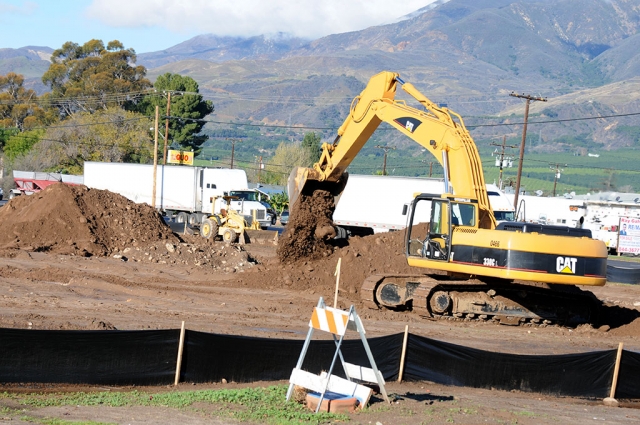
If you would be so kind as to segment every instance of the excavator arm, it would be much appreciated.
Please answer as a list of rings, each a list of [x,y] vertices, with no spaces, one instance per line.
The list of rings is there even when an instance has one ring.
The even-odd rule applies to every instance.
[[[335,141],[331,144],[323,143],[321,158],[312,168],[299,168],[294,170],[289,179],[289,192],[292,206],[298,195],[308,186],[316,187],[321,185],[335,195],[339,195],[345,184],[346,169],[382,122],[387,123],[425,148],[439,161],[445,172],[445,182],[450,181],[451,187],[445,190],[458,198],[472,199],[478,202],[480,228],[493,229],[496,225],[495,219],[491,210],[484,180],[480,158],[476,147],[460,116],[449,110],[436,105],[409,83],[402,81],[397,73],[389,72],[381,72],[371,78],[364,90],[353,100],[349,115],[339,129]],[[421,104],[425,109],[418,109],[408,105],[403,100],[395,100],[396,90],[398,85]]]

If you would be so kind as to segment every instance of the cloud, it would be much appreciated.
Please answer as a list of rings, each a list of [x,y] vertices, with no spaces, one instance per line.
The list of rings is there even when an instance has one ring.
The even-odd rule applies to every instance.
[[[331,34],[360,30],[368,27],[396,21],[400,17],[431,3],[435,0],[407,0],[403,2],[395,2],[386,0],[209,0],[93,0],[85,11],[85,16],[113,27],[137,28],[142,27],[160,27],[176,33],[211,33],[222,36],[250,36],[263,34],[286,33],[303,38],[316,38]]]
[[[7,15],[11,14],[18,15],[31,15],[38,9],[38,5],[36,3],[29,1],[24,2],[19,6],[6,2],[0,1],[0,15]]]

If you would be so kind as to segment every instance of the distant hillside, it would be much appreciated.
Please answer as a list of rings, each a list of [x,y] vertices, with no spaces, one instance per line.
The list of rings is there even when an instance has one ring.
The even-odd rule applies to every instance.
[[[50,64],[50,59],[53,49],[48,47],[34,46],[28,46],[18,49],[4,48],[0,48],[0,75],[5,75],[10,72],[14,72],[25,76],[25,86],[32,88],[41,94],[46,88],[41,81],[41,77],[48,68]]]
[[[289,52],[310,41],[297,38],[289,38],[283,35],[272,37],[259,36],[250,38],[230,37],[221,37],[211,34],[204,34],[193,38],[163,51],[138,54],[138,63],[152,69],[172,62],[194,59],[199,59],[217,62],[246,59],[265,59],[276,60],[286,56]]]
[[[523,102],[508,95],[513,91],[547,97],[549,102],[532,103],[530,132],[536,132],[539,145],[530,145],[530,149],[569,150],[590,146],[607,149],[640,145],[640,123],[637,116],[581,121],[565,121],[588,116],[640,112],[640,105],[636,95],[640,73],[640,4],[635,0],[441,0],[396,21],[391,16],[388,24],[312,40],[289,38],[285,35],[244,38],[202,35],[162,51],[138,54],[138,63],[148,66],[150,79],[169,71],[190,76],[198,81],[202,93],[216,105],[213,120],[220,122],[246,122],[298,126],[300,130],[284,130],[293,139],[301,138],[302,132],[315,129],[329,140],[345,117],[352,99],[359,93],[372,75],[383,70],[397,71],[435,102],[443,103],[463,116],[477,140],[493,140],[504,135],[517,138],[522,128]],[[21,56],[4,59],[0,53],[0,66],[11,60],[10,68],[27,70],[32,75],[41,75],[49,63],[38,61],[26,47]],[[208,126],[206,131],[243,131],[234,126]],[[390,143],[407,144],[388,132],[382,136]],[[560,123],[534,124],[535,120],[545,121],[564,120]],[[43,67],[39,74],[36,65]]]

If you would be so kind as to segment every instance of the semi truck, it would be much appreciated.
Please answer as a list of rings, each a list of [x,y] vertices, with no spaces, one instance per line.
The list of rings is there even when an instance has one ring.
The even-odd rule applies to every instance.
[[[155,207],[167,215],[175,215],[176,222],[186,222],[192,225],[198,225],[212,214],[220,214],[223,209],[231,208],[243,216],[250,226],[256,219],[263,229],[272,224],[266,208],[259,200],[259,193],[249,188],[245,170],[237,169],[195,167],[172,165],[158,165],[156,169],[156,182]],[[152,204],[153,180],[153,165],[97,162],[86,161],[84,165],[84,183],[87,187],[106,190],[119,194],[135,202]]]
[[[411,203],[417,193],[444,193],[444,179],[432,178],[390,176],[360,175],[350,174],[346,185],[333,214],[333,221],[340,235],[354,235],[363,236],[377,233],[400,230],[405,228],[407,224],[407,208]],[[498,222],[515,220],[515,210],[508,198],[496,185],[486,184],[491,206]]]

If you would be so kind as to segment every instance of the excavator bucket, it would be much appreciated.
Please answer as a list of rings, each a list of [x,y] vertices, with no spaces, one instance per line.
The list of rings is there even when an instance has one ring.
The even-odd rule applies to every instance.
[[[289,176],[288,181],[288,185],[287,190],[289,198],[289,208],[291,209],[295,203],[301,193],[304,186],[307,180],[310,169],[303,167],[294,167]]]
[[[299,167],[295,167],[290,174],[288,181],[289,210],[292,210],[300,194],[304,193],[310,195],[316,190],[325,190],[331,193],[336,199],[336,204],[346,185],[348,173],[344,172],[338,181],[332,181],[320,180],[321,174],[316,170],[312,168]]]

